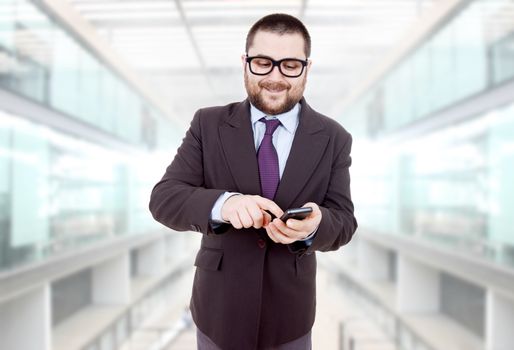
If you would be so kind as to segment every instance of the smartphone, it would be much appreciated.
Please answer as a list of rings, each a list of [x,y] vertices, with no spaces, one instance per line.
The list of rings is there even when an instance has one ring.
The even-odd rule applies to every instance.
[[[285,222],[289,219],[294,219],[301,220],[307,217],[312,212],[312,208],[310,207],[304,207],[300,208],[295,208],[287,209],[284,213],[280,218],[283,222]]]

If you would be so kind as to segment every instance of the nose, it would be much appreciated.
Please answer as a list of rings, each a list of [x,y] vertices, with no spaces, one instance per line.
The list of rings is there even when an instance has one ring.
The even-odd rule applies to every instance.
[[[269,78],[270,78],[274,80],[283,80],[284,77],[280,71],[278,66],[274,66],[271,72],[268,74]]]

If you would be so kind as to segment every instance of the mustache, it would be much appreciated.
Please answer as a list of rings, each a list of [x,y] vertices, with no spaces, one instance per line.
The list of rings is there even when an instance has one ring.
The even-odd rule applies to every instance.
[[[280,90],[289,89],[291,85],[284,82],[278,82],[266,81],[262,81],[264,82],[260,82],[259,85],[262,88],[264,88],[272,90]]]

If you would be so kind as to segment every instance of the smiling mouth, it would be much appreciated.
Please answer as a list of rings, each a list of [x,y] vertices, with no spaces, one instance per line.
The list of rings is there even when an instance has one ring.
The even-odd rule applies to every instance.
[[[265,90],[269,91],[267,92],[275,93],[279,93],[283,91],[285,91],[285,89],[271,89],[265,88]]]

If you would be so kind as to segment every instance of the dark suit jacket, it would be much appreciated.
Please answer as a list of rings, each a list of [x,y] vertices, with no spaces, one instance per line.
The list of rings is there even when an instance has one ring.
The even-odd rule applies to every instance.
[[[195,261],[197,267],[190,306],[194,320],[199,328],[224,350],[248,350],[285,343],[304,335],[311,329],[315,319],[316,256],[312,252],[335,250],[349,242],[357,226],[350,194],[351,135],[337,122],[316,112],[302,98],[300,118],[288,160],[274,200],[283,210],[313,202],[319,204],[323,219],[309,248],[293,254],[286,245],[275,243],[268,238],[264,229],[234,229],[229,224],[215,232],[209,221],[210,213],[218,197],[226,191],[260,195],[260,184],[248,100],[223,106],[201,109],[195,115],[188,131],[173,161],[167,168],[162,180],[155,185],[150,199],[150,210],[156,220],[177,231],[191,230],[203,233],[202,242]]]

